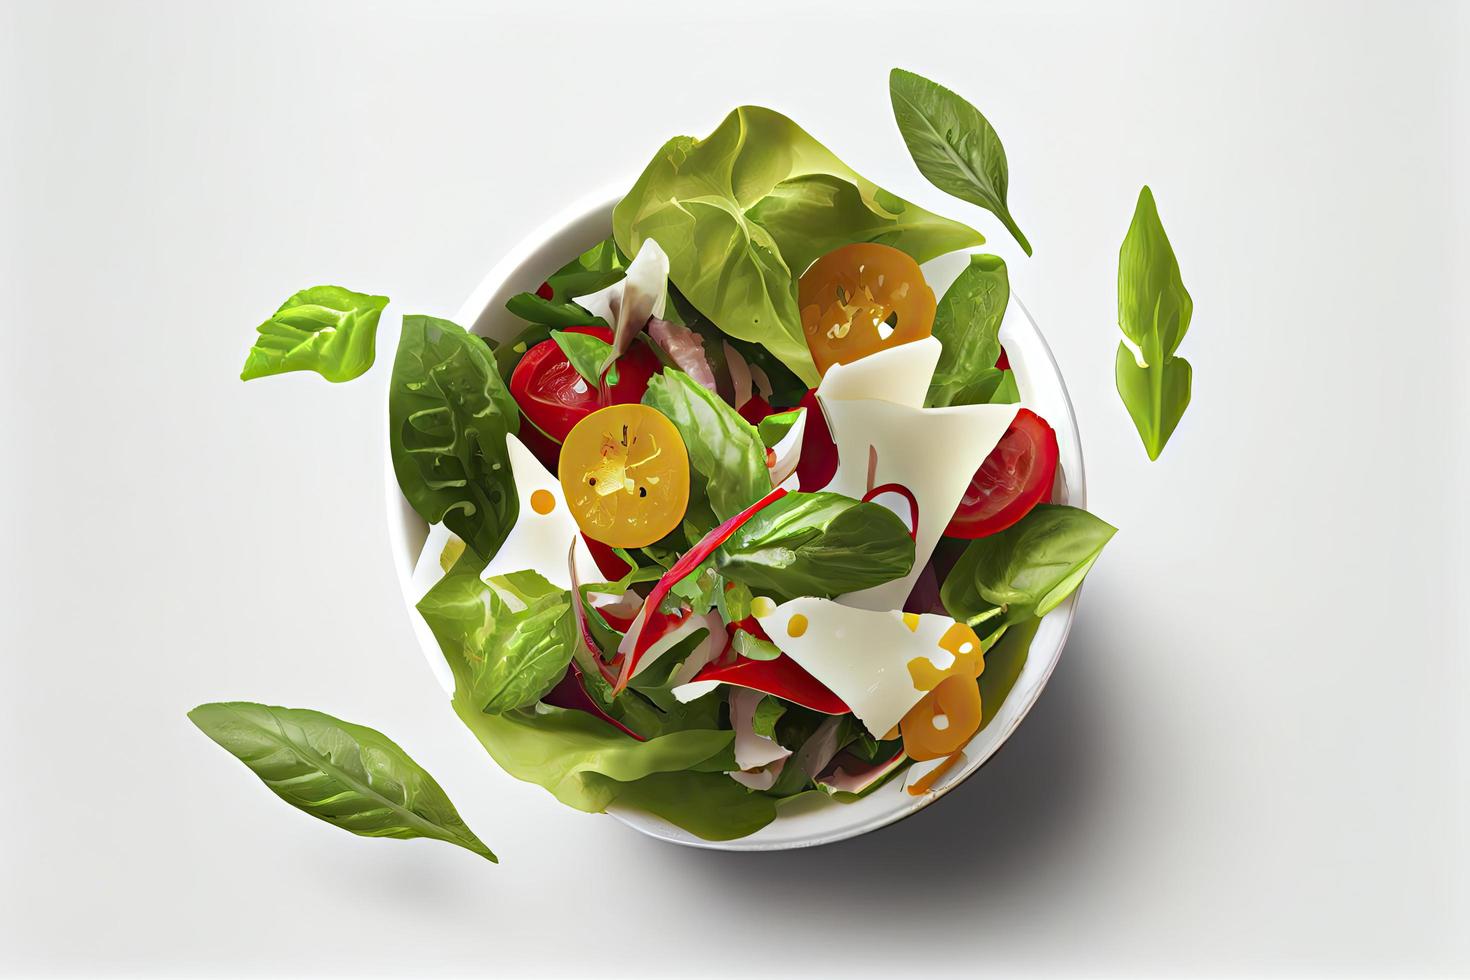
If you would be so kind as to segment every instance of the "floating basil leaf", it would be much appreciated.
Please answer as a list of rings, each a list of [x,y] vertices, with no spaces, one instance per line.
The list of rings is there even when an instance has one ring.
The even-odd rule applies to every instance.
[[[725,521],[771,491],[770,481],[765,462],[765,449],[755,429],[727,403],[681,371],[666,369],[651,379],[642,401],[667,416],[679,431],[688,453],[692,474],[703,479],[691,479],[691,511],[696,509],[696,497],[707,499],[717,521]]]
[[[1008,530],[971,541],[943,583],[940,599],[950,615],[975,627],[984,626],[983,633],[988,635],[997,628],[1047,614],[1076,589],[1116,529],[1084,510],[1062,505],[1040,504]]]
[[[938,302],[932,333],[944,345],[926,397],[926,406],[936,407],[990,403],[1005,374],[995,366],[1001,350],[998,335],[1009,298],[1008,274],[1004,261],[995,255],[975,255]]]
[[[430,838],[456,844],[496,863],[493,852],[467,827],[440,785],[397,744],[378,731],[311,710],[277,707],[245,702],[203,703],[187,715],[202,732],[250,768],[280,799],[317,818],[361,836],[403,839]]]
[[[918,169],[932,183],[945,192],[989,210],[998,217],[1029,257],[1033,250],[1012,217],[1007,207],[1008,169],[1005,152],[997,133],[979,110],[949,89],[914,73],[894,68],[890,75],[890,96],[900,132]]]
[[[1192,314],[1192,300],[1182,283],[1178,263],[1162,224],[1149,186],[1142,187],[1129,229],[1120,250],[1118,280],[1119,326],[1135,349],[1121,341],[1115,357],[1116,386],[1152,461],[1158,458],[1191,400],[1192,365],[1174,354],[1188,329]]]
[[[480,580],[480,562],[458,562],[416,605],[438,641],[455,678],[457,695],[486,713],[501,713],[534,704],[562,678],[571,660],[576,638],[569,593],[553,587],[533,571],[495,577],[490,585]]]
[[[387,297],[362,294],[337,286],[324,285],[309,288],[294,294],[283,303],[273,316],[257,327],[257,338],[248,355],[240,377],[245,380],[300,370],[312,370],[331,382],[344,382],[358,377],[371,367],[375,358],[375,339],[381,313],[389,301]]]
[[[792,492],[765,506],[743,525],[715,552],[715,568],[722,576],[743,583],[755,592],[787,598],[799,596],[831,597],[876,586],[908,574],[915,557],[914,542],[901,518],[877,503],[863,503],[840,494]]]
[[[430,524],[443,522],[481,556],[493,556],[518,516],[518,503],[505,444],[506,435],[519,429],[519,412],[484,341],[449,321],[425,316],[405,316],[389,385],[389,433],[391,458],[400,489],[412,507]]]

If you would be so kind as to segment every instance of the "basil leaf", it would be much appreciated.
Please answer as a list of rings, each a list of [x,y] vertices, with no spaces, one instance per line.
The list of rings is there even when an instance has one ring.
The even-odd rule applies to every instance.
[[[584,334],[553,330],[550,335],[568,359],[574,369],[594,388],[602,384],[600,368],[612,352],[611,345],[597,337]],[[608,384],[617,384],[617,369],[615,364],[608,369]]]
[[[615,241],[625,254],[635,255],[645,239],[654,237],[670,257],[670,281],[691,304],[733,337],[763,345],[809,385],[819,380],[805,342],[797,306],[795,281],[811,258],[839,244],[880,239],[922,261],[984,240],[970,228],[928,212],[885,192],[860,176],[788,118],[768,109],[748,106],[735,109],[704,141],[681,135],[664,144],[614,211]]]
[[[703,477],[702,495],[706,495],[717,521],[725,521],[771,491],[769,474],[765,464],[765,449],[755,429],[728,404],[681,371],[666,369],[651,379],[642,401],[666,415],[679,431],[685,445],[693,473]],[[694,490],[701,482],[691,479],[691,510],[694,506]]]
[[[794,409],[789,411],[772,414],[761,420],[757,425],[757,431],[764,445],[769,448],[773,447],[785,437],[791,428],[801,416],[803,409]]]
[[[389,385],[389,451],[400,488],[413,509],[430,524],[443,522],[481,556],[493,556],[518,516],[518,504],[505,445],[506,433],[518,431],[520,412],[500,376],[487,344],[449,321],[425,316],[405,316]]]
[[[609,237],[586,251],[548,277],[546,281],[552,292],[552,301],[565,302],[576,296],[585,296],[603,289],[624,278],[629,261],[618,249],[613,239]]]
[[[752,727],[755,733],[764,737],[776,739],[775,726],[786,710],[786,703],[777,697],[766,695],[757,705],[752,717]]]
[[[1017,681],[1028,657],[1030,645],[1040,624],[1040,619],[1035,617],[1009,627],[995,643],[984,651],[984,668],[979,679],[982,712],[980,730],[984,729],[995,716]]]
[[[992,255],[975,255],[938,302],[932,334],[943,343],[942,351],[924,403],[930,407],[989,403],[1005,373],[994,367],[1001,351],[998,334],[1009,298],[1009,286],[1006,265],[1000,257]]]
[[[989,210],[997,216],[1029,257],[1032,248],[1007,208],[1008,170],[1005,152],[997,133],[977,108],[950,90],[917,74],[893,68],[890,77],[890,96],[898,126],[915,164],[926,179],[945,192]]]
[[[1004,531],[970,542],[941,587],[941,601],[950,615],[974,626],[986,624],[986,632],[1048,613],[1076,589],[1116,529],[1084,510],[1062,505],[1039,504],[1017,523]]]
[[[506,303],[506,309],[514,315],[530,322],[555,328],[594,325],[608,326],[606,321],[570,301],[559,302],[545,299],[531,292],[525,292],[512,296]]]
[[[527,327],[511,340],[501,344],[494,349],[493,354],[500,377],[508,383],[516,367],[524,355],[537,344],[550,338],[550,330],[546,325],[534,324]]]
[[[1190,402],[1193,370],[1187,361],[1173,355],[1188,330],[1192,314],[1192,299],[1182,283],[1178,263],[1158,215],[1151,189],[1145,185],[1140,193],[1133,218],[1120,251],[1118,279],[1119,326],[1137,350],[1132,351],[1121,341],[1115,359],[1116,386],[1152,461],[1158,458]]]
[[[399,746],[380,732],[312,710],[277,707],[245,702],[204,703],[188,713],[190,720],[206,735],[250,768],[279,798],[310,815],[361,836],[403,839],[432,838],[461,846],[495,863],[499,859],[465,824],[440,785]]]
[[[389,301],[387,297],[362,294],[337,286],[323,285],[299,291],[287,299],[272,317],[257,327],[257,339],[248,354],[240,378],[246,380],[300,370],[312,370],[331,382],[344,382],[358,377],[371,367],[375,358],[375,337],[381,313]]]
[[[737,654],[751,660],[774,660],[781,656],[782,651],[774,643],[760,638],[744,630],[736,630],[732,637],[732,646]]]
[[[900,517],[878,504],[862,502],[832,492],[789,493],[758,511],[715,552],[716,571],[757,591],[787,598],[799,596],[831,597],[880,585],[909,573],[915,560],[914,542]]]
[[[534,704],[563,677],[571,660],[576,639],[570,593],[557,589],[532,571],[494,577],[489,585],[479,578],[484,562],[460,561],[416,604],[449,663],[456,682],[456,695],[484,712],[501,713]]]

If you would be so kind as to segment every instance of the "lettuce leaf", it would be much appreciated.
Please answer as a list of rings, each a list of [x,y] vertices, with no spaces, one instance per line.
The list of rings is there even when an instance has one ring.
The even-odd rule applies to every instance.
[[[666,369],[651,379],[642,403],[657,409],[671,420],[683,438],[692,470],[690,513],[697,513],[696,501],[707,499],[717,521],[725,521],[771,491],[770,480],[765,462],[765,448],[756,430],[727,403],[681,371]]]
[[[972,256],[968,265],[946,291],[937,307],[932,334],[944,345],[925,400],[926,407],[990,403],[999,389],[1005,373],[995,366],[1001,351],[998,334],[1009,299],[1009,285],[1006,265],[1000,257],[986,254]]]
[[[271,317],[257,327],[257,338],[248,355],[240,377],[245,380],[300,370],[312,370],[331,382],[342,382],[357,378],[374,364],[376,333],[382,311],[389,301],[387,297],[363,294],[337,286],[323,285],[301,290],[288,298]]]
[[[389,448],[398,485],[411,506],[430,524],[443,523],[481,556],[494,556],[518,516],[518,502],[505,444],[506,435],[519,429],[519,411],[499,373],[486,342],[450,321],[424,316],[405,316],[389,385]]]
[[[720,841],[745,837],[763,828],[775,818],[777,801],[767,795],[751,792],[723,773],[672,772],[651,775],[621,787],[617,802],[650,812],[705,840]],[[589,781],[596,782],[600,777],[588,776]]]
[[[971,228],[916,207],[862,178],[791,120],[765,107],[737,107],[704,141],[680,135],[664,145],[614,211],[614,236],[623,253],[634,254],[646,238],[656,239],[670,257],[670,278],[682,295],[730,336],[762,344],[810,386],[818,380],[801,328],[794,281],[813,259],[836,247],[858,241],[877,241],[897,247],[922,262],[951,251],[983,243],[983,237]]]

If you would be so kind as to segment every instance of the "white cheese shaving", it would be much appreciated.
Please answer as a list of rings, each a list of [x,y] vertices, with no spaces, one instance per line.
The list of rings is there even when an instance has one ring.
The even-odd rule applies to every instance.
[[[503,544],[481,573],[482,580],[524,570],[533,570],[559,589],[571,590],[571,579],[567,556],[581,532],[568,507],[559,482],[515,436],[508,436],[506,443],[519,504],[519,514]],[[585,582],[600,581],[603,577],[588,549],[579,545],[574,552],[578,577]],[[545,513],[538,512],[549,502],[551,508]]]

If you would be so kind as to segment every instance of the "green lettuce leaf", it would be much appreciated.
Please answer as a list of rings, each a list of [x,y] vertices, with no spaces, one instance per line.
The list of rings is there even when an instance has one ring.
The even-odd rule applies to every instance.
[[[612,353],[612,345],[594,336],[557,330],[552,330],[549,337],[557,344],[572,366],[588,384],[596,388],[602,384],[601,369]],[[618,370],[615,364],[607,369],[607,384],[614,385],[618,383]]]
[[[188,717],[206,735],[250,768],[279,798],[314,817],[361,836],[402,839],[431,838],[458,845],[496,863],[496,856],[465,824],[440,785],[399,746],[380,732],[312,710],[277,707],[246,702],[204,703],[189,712]]]
[[[1174,355],[1188,329],[1192,315],[1192,299],[1183,285],[1178,263],[1160,219],[1151,190],[1145,185],[1140,193],[1133,218],[1120,251],[1118,279],[1119,325],[1136,350],[1121,341],[1115,357],[1116,386],[1152,461],[1158,458],[1190,403],[1193,370],[1188,361]]]
[[[493,578],[493,588],[479,578],[483,561],[459,561],[416,605],[446,655],[456,682],[456,694],[486,712],[499,713],[534,704],[563,677],[571,660],[576,639],[570,593],[554,587],[534,572],[526,571]]]
[[[1006,373],[994,367],[1001,351],[998,334],[1008,301],[1009,289],[1007,270],[1003,259],[993,255],[975,255],[938,302],[932,334],[944,345],[926,397],[926,407],[990,403]]]
[[[1062,505],[1040,504],[1013,526],[999,533],[971,541],[941,586],[941,601],[950,615],[973,626],[986,625],[985,633],[1049,613],[1077,588],[1116,529],[1084,510]]]
[[[755,592],[787,598],[802,596],[831,597],[873,587],[903,576],[911,570],[915,557],[914,542],[902,520],[887,508],[829,492],[791,492],[763,508],[738,529],[715,553],[715,569],[724,577],[744,584]]]
[[[705,840],[720,841],[748,836],[770,823],[776,817],[776,801],[769,796],[751,792],[722,773],[672,772],[655,774],[622,786],[618,796],[618,803],[650,812]],[[600,777],[588,776],[588,780],[595,781]]]
[[[387,297],[359,293],[337,286],[324,285],[305,289],[290,296],[272,317],[257,327],[257,340],[250,350],[241,374],[243,380],[302,370],[315,371],[330,382],[344,382],[360,376],[374,364],[376,333],[382,311],[389,301]]]
[[[776,446],[788,433],[793,425],[800,419],[803,409],[793,409],[785,412],[775,413],[764,418],[757,425],[757,431],[764,445],[769,448]]]
[[[725,521],[771,491],[769,472],[765,463],[765,448],[756,430],[727,403],[681,371],[666,369],[651,379],[642,401],[667,416],[679,431],[688,453],[691,469],[691,511],[695,510],[696,498],[707,500],[717,521]]]
[[[505,444],[506,435],[519,429],[519,412],[484,341],[449,321],[425,316],[405,316],[389,389],[389,434],[391,458],[399,487],[411,506],[430,524],[442,522],[481,556],[494,556],[518,516],[518,503]]]
[[[1008,167],[1005,152],[997,133],[978,109],[952,91],[924,77],[895,68],[890,75],[890,95],[898,127],[918,169],[934,185],[945,192],[989,210],[998,217],[1029,257],[1033,250],[1009,212],[1006,201],[1008,186]]]
[[[806,347],[797,307],[795,281],[811,260],[835,247],[858,241],[880,241],[905,251],[921,262],[984,241],[975,230],[932,214],[886,192],[859,176],[791,120],[764,107],[737,107],[704,141],[681,135],[665,143],[614,212],[614,238],[624,254],[635,254],[645,239],[654,237],[670,257],[670,280],[690,303],[733,337],[762,344],[810,386],[819,378]]]

